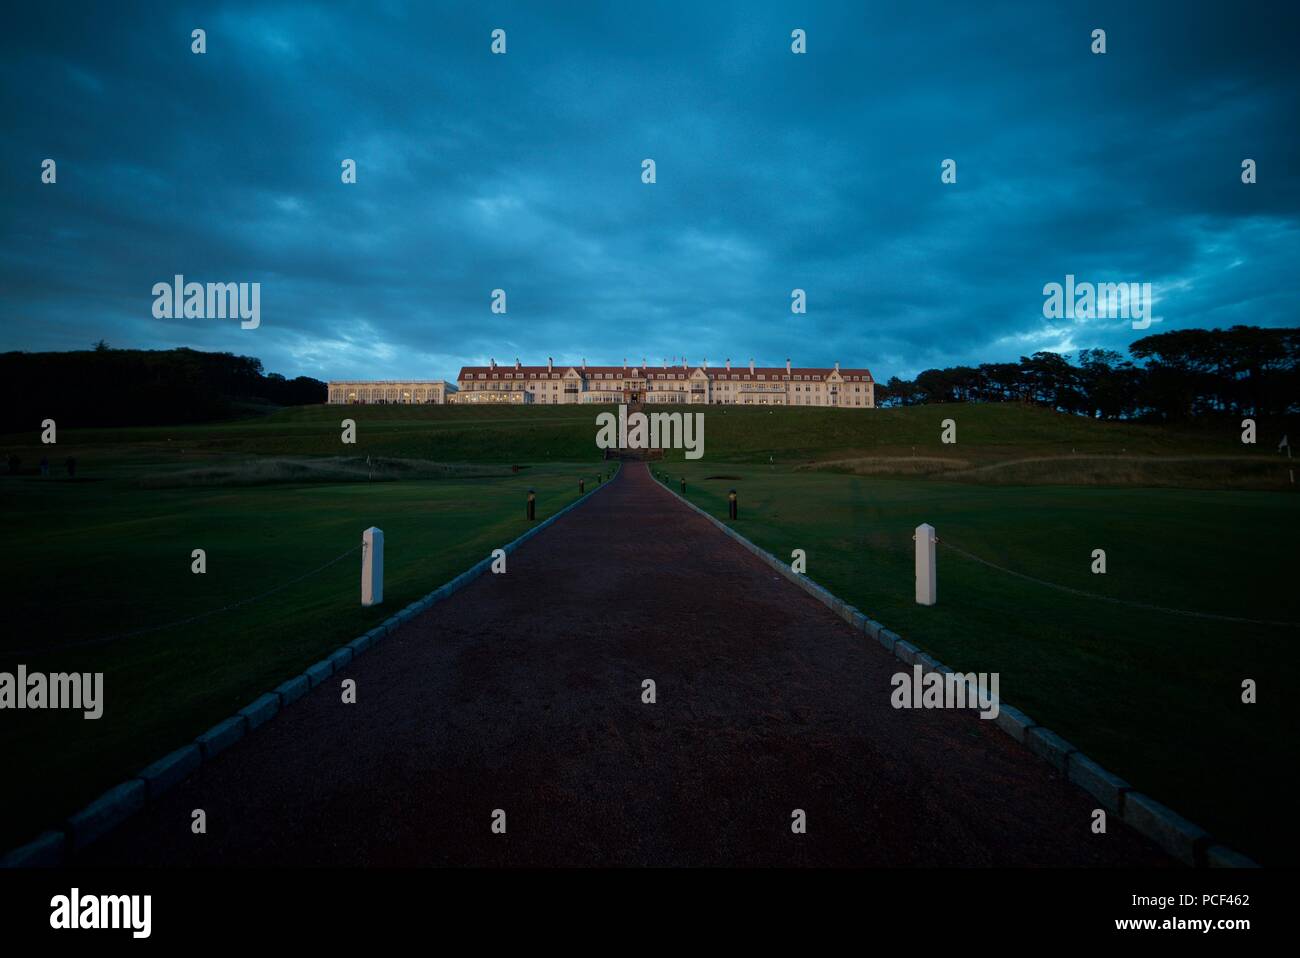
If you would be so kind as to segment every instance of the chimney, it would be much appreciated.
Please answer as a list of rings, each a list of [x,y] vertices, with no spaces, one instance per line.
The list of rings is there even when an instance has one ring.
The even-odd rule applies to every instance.
[[[553,358],[548,356],[548,362],[547,367],[548,373],[553,371]]]
[[[755,372],[755,363],[753,357],[749,362],[749,371],[752,376]]]
[[[518,370],[522,367],[521,366],[520,361],[518,357],[516,357],[515,365],[515,369]]]
[[[788,376],[791,372],[791,360],[787,357],[786,364],[786,373]]]
[[[490,358],[490,368],[495,370],[496,366],[495,360],[494,358]]]
[[[731,367],[731,363],[728,357],[725,362],[725,369],[730,372]]]

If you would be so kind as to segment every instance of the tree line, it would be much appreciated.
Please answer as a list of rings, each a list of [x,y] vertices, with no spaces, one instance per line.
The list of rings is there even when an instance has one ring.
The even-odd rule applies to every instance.
[[[37,429],[44,419],[53,419],[61,426],[114,426],[191,423],[230,418],[251,406],[316,404],[327,401],[327,384],[308,377],[289,379],[275,373],[265,374],[260,360],[252,357],[198,351],[185,348],[161,351],[114,349],[101,341],[92,350],[36,353],[12,352],[0,354],[0,422],[5,432]]]
[[[1300,411],[1300,328],[1264,328],[1238,325],[1227,329],[1191,329],[1171,331],[1136,340],[1129,347],[1129,358],[1113,350],[1083,349],[1074,357],[1041,350],[1014,363],[991,363],[926,370],[910,381],[894,377],[876,388],[877,406],[906,406],[933,403],[1022,401],[1092,418],[1182,421],[1203,417],[1284,415]]]

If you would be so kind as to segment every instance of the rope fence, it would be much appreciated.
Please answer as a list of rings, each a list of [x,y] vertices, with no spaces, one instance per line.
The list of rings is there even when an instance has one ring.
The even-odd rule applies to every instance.
[[[122,639],[171,629],[197,622],[253,604],[316,575],[322,572],[362,549],[363,544],[359,543],[320,566],[263,592],[214,609],[174,621],[110,635],[56,646],[45,646],[17,651],[11,655],[26,656],[93,647],[110,643]]]
[[[164,623],[98,637],[49,646],[31,647],[3,654],[6,658],[31,656],[96,647],[124,639],[163,631],[197,623],[254,604],[317,575],[336,565],[351,555],[361,552],[363,561],[362,576],[362,605],[372,605],[382,601],[382,531],[372,528],[363,535],[362,541],[319,566],[262,592],[200,613]],[[375,533],[376,555],[367,555],[365,534]],[[582,477],[579,481],[579,498],[585,492]],[[530,522],[534,521],[531,501],[528,516]],[[597,485],[604,480],[603,469],[597,480]]]
[[[945,540],[935,539],[940,545],[974,562],[995,570],[1038,585],[1076,596],[1149,611],[1223,622],[1295,629],[1300,628],[1300,623],[1257,619],[1208,613],[1162,606],[1098,594],[1058,584],[1001,566],[962,549]]]

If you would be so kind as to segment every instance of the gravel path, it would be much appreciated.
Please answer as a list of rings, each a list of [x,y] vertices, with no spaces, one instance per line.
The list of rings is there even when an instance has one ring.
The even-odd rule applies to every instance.
[[[511,555],[507,575],[485,575],[409,624],[89,851],[87,863],[163,865],[1164,865],[1168,859],[1114,820],[1108,836],[1090,834],[1091,798],[969,711],[897,711],[889,705],[889,677],[904,666],[682,505],[638,463],[628,463],[616,480]],[[358,703],[345,706],[338,691],[342,677],[357,680]],[[207,811],[208,835],[189,832],[193,808]],[[807,834],[791,833],[791,812],[806,811]],[[506,811],[506,835],[491,832],[493,809]],[[642,704],[642,680],[657,684],[657,704]]]

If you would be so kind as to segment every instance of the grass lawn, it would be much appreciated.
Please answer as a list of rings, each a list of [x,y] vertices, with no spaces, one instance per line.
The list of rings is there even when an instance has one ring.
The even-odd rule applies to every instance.
[[[1287,700],[1288,673],[1300,665],[1300,629],[1259,626],[1153,612],[1060,592],[980,565],[946,548],[945,542],[1008,569],[1075,589],[1142,603],[1231,616],[1300,623],[1294,559],[1300,524],[1300,498],[1288,493],[1054,486],[1007,487],[797,471],[764,465],[673,462],[654,466],[688,480],[688,498],[717,517],[726,517],[726,491],[737,488],[740,510],[737,531],[784,559],[797,547],[807,551],[808,575],[958,671],[998,671],[1002,695],[1122,777],[1265,864],[1300,861],[1300,837],[1294,825],[1294,718]],[[937,606],[914,604],[913,530],[928,520],[939,535]],[[1241,680],[1259,682],[1259,704],[1241,704]],[[1091,552],[1106,550],[1108,574],[1091,574]]]
[[[1235,422],[1173,427],[1100,422],[1019,404],[953,405],[850,411],[798,407],[646,406],[645,410],[705,413],[705,461],[794,464],[841,463],[847,472],[882,459],[902,475],[916,475],[918,468],[903,459],[933,462],[938,471],[985,469],[1027,458],[1072,456],[1211,457],[1254,460],[1271,468],[1275,483],[1287,480],[1275,448],[1283,433],[1300,434],[1298,421],[1260,421],[1258,444],[1244,446]],[[0,437],[0,453],[18,452],[29,472],[45,453],[58,463],[69,454],[88,462],[135,462],[154,470],[249,456],[377,456],[449,463],[531,463],[591,461],[595,454],[595,416],[612,406],[324,406],[291,407],[266,416],[203,425],[102,429],[60,428],[58,447],[41,447],[36,423],[27,434]],[[957,422],[957,445],[940,443],[941,421],[950,418]],[[345,447],[339,439],[344,418],[356,421],[356,443]],[[996,470],[969,477],[982,483],[1005,480]]]
[[[8,779],[0,825],[0,848],[17,844],[285,680],[526,531],[525,490],[536,488],[539,522],[577,498],[577,477],[586,475],[589,492],[599,463],[533,466],[516,474],[500,467],[476,477],[382,482],[146,487],[140,475],[166,475],[166,468],[144,469],[136,452],[82,447],[83,480],[0,477],[0,513],[9,546],[0,555],[0,576],[6,584],[6,627],[0,641],[0,669],[23,663],[32,671],[104,671],[104,716],[94,722],[68,711],[6,711],[0,730],[0,749],[10,770],[26,770]],[[116,639],[102,644],[48,651],[208,612],[295,580],[359,544],[363,529],[374,524],[385,531],[385,595],[382,607],[360,607],[360,552],[254,603],[186,625]],[[206,549],[207,574],[191,573],[191,551]]]

